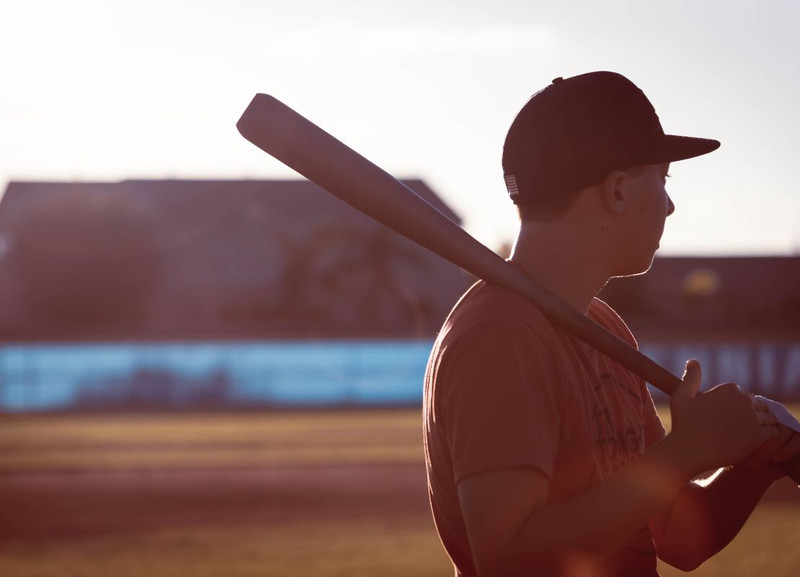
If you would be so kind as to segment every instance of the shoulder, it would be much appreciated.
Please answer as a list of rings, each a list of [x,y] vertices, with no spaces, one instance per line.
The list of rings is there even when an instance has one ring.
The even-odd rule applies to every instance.
[[[563,330],[555,326],[546,319],[535,305],[512,291],[480,281],[475,284],[459,301],[445,322],[435,342],[429,362],[430,376],[468,378],[470,373],[478,373],[489,368],[495,371],[514,371],[528,375],[539,374],[559,374],[564,371],[563,365],[569,363],[569,350],[568,339]]]
[[[540,335],[547,338],[552,337],[555,330],[551,322],[547,320],[537,307],[513,291],[505,288],[479,281],[472,286],[457,303],[444,323],[441,336],[451,339],[466,333],[490,331],[495,328],[513,332],[523,332]]]

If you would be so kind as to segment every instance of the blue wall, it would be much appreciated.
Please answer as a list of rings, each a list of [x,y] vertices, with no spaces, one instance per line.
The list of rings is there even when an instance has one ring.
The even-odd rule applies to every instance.
[[[203,343],[11,344],[0,346],[0,410],[11,412],[56,410],[76,408],[167,408],[268,406],[285,407],[376,405],[417,405],[421,403],[422,381],[432,342],[427,340],[398,340],[394,341],[246,342]],[[720,343],[684,342],[676,343],[642,343],[642,351],[678,375],[686,358],[698,358],[703,365],[705,386],[732,380],[751,390],[779,400],[800,400],[800,342],[750,343]]]
[[[257,405],[285,406],[419,404],[421,396],[422,381],[431,341],[406,341],[254,342],[230,343],[86,344],[7,345],[0,347],[0,408],[6,411],[41,411],[82,407],[167,405],[176,407],[206,405],[240,406]]]

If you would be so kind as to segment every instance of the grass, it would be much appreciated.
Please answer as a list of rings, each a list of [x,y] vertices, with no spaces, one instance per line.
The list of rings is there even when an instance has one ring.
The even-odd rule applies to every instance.
[[[0,416],[0,473],[92,470],[225,468],[233,466],[268,467],[303,464],[392,463],[422,463],[419,410],[288,413]],[[127,576],[178,577],[189,573],[192,577],[270,575],[292,576],[387,575],[443,576],[453,574],[427,514],[423,509],[386,516],[305,519],[244,525],[234,521],[131,532],[126,534],[0,543],[0,575],[12,577]],[[800,566],[800,551],[794,534],[800,514],[800,500],[763,501],[739,537],[723,552],[693,574],[701,577],[763,575],[792,577]],[[662,577],[674,577],[685,574],[662,564]]]
[[[160,468],[259,467],[265,466],[332,463],[341,464],[381,462],[422,462],[420,414],[419,410],[378,410],[372,411],[261,413],[155,414],[109,414],[29,416],[0,416],[0,471]]]
[[[151,467],[162,468],[256,467],[263,466],[336,463],[340,464],[402,462],[422,462],[420,411],[416,409],[399,410],[186,414],[182,413],[130,414],[0,415],[0,471],[45,470],[117,469]],[[668,431],[671,423],[668,408],[659,406],[659,413]],[[800,416],[800,403],[788,407],[795,415]]]
[[[800,563],[800,549],[796,544],[796,534],[800,512],[800,502],[780,503],[766,501],[760,504],[736,539],[724,550],[691,574],[698,577],[796,577]],[[658,566],[662,577],[677,577],[687,574],[662,563]]]
[[[448,575],[452,570],[429,524],[413,518],[387,523],[386,519],[369,519],[292,523],[279,526],[250,528],[189,528],[179,531],[162,531],[117,537],[97,538],[80,542],[51,542],[40,544],[17,544],[0,548],[0,574],[11,577],[44,577],[83,576],[87,577],[130,576],[167,577],[189,575],[196,577],[237,576],[274,576],[297,577],[314,575],[364,577],[377,575],[431,577]]]
[[[0,547],[0,574],[10,577],[105,577],[111,574],[120,577],[147,575],[153,577],[279,576],[293,577],[314,576],[392,576],[443,577],[453,573],[431,526],[420,519],[408,518],[399,523],[378,519],[295,523],[278,527],[240,528],[191,528],[85,540],[7,545]],[[772,577],[794,577],[800,564],[800,549],[795,546],[795,535],[800,506],[761,505],[739,537],[721,554],[692,574],[698,577],[749,577],[753,575],[768,575]],[[659,569],[663,577],[675,577],[686,574],[661,563]]]

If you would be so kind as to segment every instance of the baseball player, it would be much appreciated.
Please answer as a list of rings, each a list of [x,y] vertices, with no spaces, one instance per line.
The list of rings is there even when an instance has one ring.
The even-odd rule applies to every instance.
[[[722,549],[736,535],[768,487],[784,474],[775,466],[800,452],[800,437],[779,424],[765,405],[730,382],[700,394],[701,366],[690,360],[678,391],[671,397],[672,430],[666,434],[644,381],[544,318],[534,304],[508,290],[479,281],[457,303],[438,335],[426,374],[424,406],[425,447],[430,499],[437,530],[458,576],[556,575],[561,576],[657,576],[657,559],[689,571]],[[713,152],[719,141],[665,134],[651,103],[639,88],[618,73],[597,72],[556,80],[527,101],[508,130],[502,157],[507,190],[518,208],[521,224],[510,261],[570,305],[635,347],[635,339],[618,315],[595,296],[610,278],[644,273],[651,265],[668,216],[676,209],[666,190],[670,163]]]

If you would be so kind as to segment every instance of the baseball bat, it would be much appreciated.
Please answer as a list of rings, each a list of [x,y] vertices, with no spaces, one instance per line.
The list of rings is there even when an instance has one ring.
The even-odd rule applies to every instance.
[[[237,127],[242,136],[283,163],[363,213],[487,282],[513,290],[533,302],[551,322],[559,324],[579,338],[671,396],[680,383],[680,379],[543,288],[530,277],[469,235],[466,231],[401,182],[272,96],[258,93],[238,120]]]
[[[487,282],[515,291],[535,304],[547,318],[670,396],[682,382],[679,378],[545,289],[529,276],[480,243],[458,225],[397,179],[272,96],[257,93],[236,124],[242,136],[261,149],[361,212]]]

